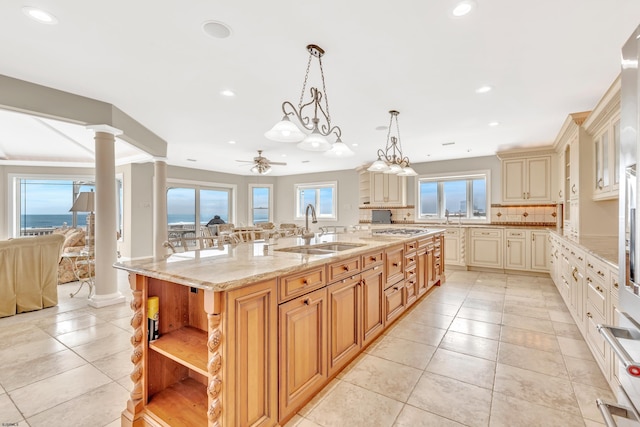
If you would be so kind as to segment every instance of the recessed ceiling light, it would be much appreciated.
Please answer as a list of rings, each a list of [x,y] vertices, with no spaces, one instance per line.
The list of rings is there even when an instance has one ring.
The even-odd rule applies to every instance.
[[[197,161],[196,159],[188,158],[186,160],[191,162],[195,162]]]
[[[351,145],[354,147],[358,147],[358,143],[352,143]]]
[[[483,85],[475,90],[476,93],[481,94],[487,93],[491,91],[493,89],[492,86],[487,85]]]
[[[32,19],[36,21],[41,23],[53,25],[58,23],[58,19],[50,13],[38,8],[27,6],[22,8],[23,13]]]
[[[379,131],[386,130],[388,129],[388,126],[378,126],[374,129]]]
[[[232,144],[236,144],[236,141],[235,140],[232,140],[228,141],[228,143],[234,145]]]
[[[235,92],[231,90],[227,89],[220,91],[220,94],[227,97],[231,97],[235,96]]]
[[[464,16],[468,14],[475,9],[476,5],[475,0],[463,0],[458,2],[452,11],[452,15],[455,17],[460,17]]]
[[[496,121],[494,121],[489,123],[488,122],[488,126],[494,127],[499,125],[500,123]]]
[[[453,145],[456,143],[453,141],[452,142],[448,142],[442,143],[442,146],[446,146]]]
[[[207,21],[202,24],[202,28],[205,33],[211,37],[221,39],[229,37],[231,34],[231,30],[229,26],[221,22],[217,21]]]
[[[281,157],[287,157],[287,154],[282,154]]]

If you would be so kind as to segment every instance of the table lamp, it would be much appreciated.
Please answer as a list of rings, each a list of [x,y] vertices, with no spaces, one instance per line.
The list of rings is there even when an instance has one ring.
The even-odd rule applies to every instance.
[[[95,194],[92,189],[90,192],[80,192],[69,212],[88,212],[86,217],[87,225],[87,235],[85,241],[85,250],[93,253],[94,247],[94,218]]]

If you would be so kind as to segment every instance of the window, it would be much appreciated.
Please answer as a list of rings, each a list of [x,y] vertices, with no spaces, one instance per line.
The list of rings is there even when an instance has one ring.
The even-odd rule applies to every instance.
[[[51,233],[54,228],[65,226],[85,228],[87,212],[70,212],[69,210],[77,196],[81,192],[95,191],[95,186],[92,177],[48,176],[34,176],[14,176],[10,178],[13,184],[10,199],[17,201],[13,207],[12,223],[13,235],[34,235]],[[116,178],[117,203],[117,223],[118,231],[122,234],[122,196],[122,178]]]
[[[423,176],[418,179],[417,193],[418,207],[418,219],[427,220],[454,218],[469,220],[487,220],[489,196],[489,171],[483,171],[463,174],[456,174],[432,176]]]
[[[253,224],[271,222],[273,221],[272,212],[272,185],[268,184],[265,185],[251,184],[249,186],[249,218]]]
[[[234,186],[224,187],[222,185],[219,187],[208,186],[197,183],[184,183],[170,183],[167,192],[167,219],[169,228],[177,226],[187,226],[195,228],[195,225],[204,225],[217,214],[227,223],[233,222],[233,198]]]
[[[296,206],[295,218],[299,220],[305,218],[306,208],[309,204],[313,205],[315,209],[317,218],[325,220],[337,220],[337,182],[330,182],[326,183],[295,184]]]

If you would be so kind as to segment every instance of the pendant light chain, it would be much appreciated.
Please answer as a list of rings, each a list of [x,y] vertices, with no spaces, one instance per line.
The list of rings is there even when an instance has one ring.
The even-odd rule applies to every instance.
[[[398,115],[396,114],[395,116],[397,132],[398,148],[400,155],[401,158],[403,155],[402,147],[401,142],[400,132],[399,128]]]
[[[318,58],[320,67],[321,77],[326,108],[327,118],[327,124],[328,128],[331,128],[331,119],[329,109],[328,97],[326,89],[325,80],[322,64],[322,56],[321,54]]]
[[[310,52],[308,62],[306,69],[304,81],[298,106],[299,111],[302,108],[304,95],[308,79],[309,72],[312,59],[312,55]]]

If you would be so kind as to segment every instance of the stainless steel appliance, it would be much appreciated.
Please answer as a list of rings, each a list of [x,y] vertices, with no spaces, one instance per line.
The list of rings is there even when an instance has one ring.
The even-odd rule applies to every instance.
[[[390,224],[392,223],[391,219],[392,215],[391,210],[372,210],[372,223],[375,224]]]
[[[598,399],[597,404],[607,426],[626,425],[640,426],[640,418],[638,411],[640,404],[640,285],[639,268],[640,242],[638,231],[638,212],[636,208],[638,203],[636,164],[639,144],[638,133],[640,122],[639,81],[638,64],[640,49],[640,28],[639,26],[622,48],[621,87],[620,150],[619,223],[618,249],[619,283],[624,284],[619,291],[619,312],[617,316],[618,326],[598,325],[599,331],[611,347],[618,360],[617,369],[620,382],[620,390],[615,390],[618,402],[611,403]]]

